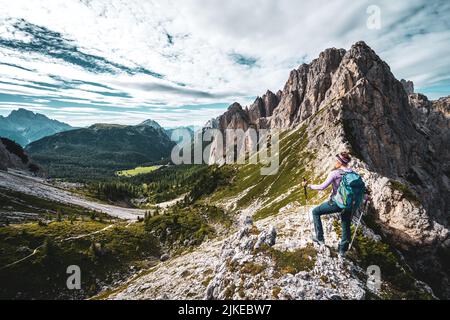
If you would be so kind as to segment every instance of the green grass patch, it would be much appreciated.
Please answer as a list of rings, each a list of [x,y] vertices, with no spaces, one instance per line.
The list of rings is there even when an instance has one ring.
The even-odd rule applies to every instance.
[[[207,237],[212,238],[215,234],[215,230],[211,224],[219,223],[227,227],[231,226],[232,220],[223,209],[212,206],[197,204],[186,206],[181,204],[170,208],[168,211],[161,215],[149,216],[145,219],[146,230],[152,234],[163,243],[169,246],[174,247],[189,245],[193,246],[200,245]]]
[[[80,221],[70,222],[53,222],[47,225],[35,223],[30,223],[5,227],[0,228],[0,268],[28,256],[34,249],[40,247],[36,255],[20,263],[0,271],[0,298],[5,299],[83,299],[94,295],[100,291],[102,285],[111,284],[120,277],[125,278],[129,275],[130,266],[145,265],[147,260],[159,256],[159,245],[155,238],[146,231],[143,224],[134,224],[127,227],[124,223],[117,224],[112,228],[102,232],[77,239],[66,241],[60,240],[85,235],[104,229],[108,224],[95,221],[84,222]],[[69,291],[66,286],[67,277],[66,270],[69,265],[76,265],[80,267],[82,273],[81,278],[82,290]]]
[[[117,176],[122,177],[132,177],[153,172],[161,168],[161,166],[149,166],[145,167],[137,167],[133,169],[127,170],[117,171],[116,174]]]
[[[265,267],[262,265],[251,262],[246,262],[242,267],[240,271],[245,274],[250,274],[254,276],[259,274],[264,271]]]
[[[278,271],[284,274],[296,274],[302,271],[309,271],[313,269],[315,265],[317,257],[317,253],[313,246],[309,245],[304,248],[300,248],[294,251],[282,251],[266,246],[260,250],[269,254],[272,258],[274,260],[277,271]]]
[[[272,290],[272,295],[275,299],[279,299],[279,296],[281,292],[281,288],[279,287],[274,287]]]

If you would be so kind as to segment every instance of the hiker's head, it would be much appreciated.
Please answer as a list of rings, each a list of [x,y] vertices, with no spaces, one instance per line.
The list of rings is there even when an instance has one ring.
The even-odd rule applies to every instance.
[[[344,152],[337,155],[336,156],[336,163],[335,167],[338,169],[344,167],[348,167],[352,159],[350,155],[346,152]]]

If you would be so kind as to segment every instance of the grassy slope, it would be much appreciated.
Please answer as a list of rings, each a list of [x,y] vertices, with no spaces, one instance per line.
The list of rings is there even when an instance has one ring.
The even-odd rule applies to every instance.
[[[106,228],[109,224],[96,221],[76,221],[72,223],[68,221],[53,222],[46,226],[35,223],[17,225],[0,228],[0,268],[25,257],[38,247],[43,245],[36,255],[27,260],[8,268],[0,270],[0,298],[8,299],[17,298],[49,299],[62,298],[66,299],[75,298],[85,298],[98,292],[103,284],[109,284],[118,279],[126,277],[131,265],[138,266],[143,265],[153,257],[159,255],[159,248],[156,240],[145,229],[143,223],[127,226],[123,223],[116,224],[113,228],[79,239],[61,242],[61,240],[70,237],[89,234]],[[67,276],[66,271],[69,265],[77,265],[81,268],[82,291],[69,291],[66,287]]]
[[[314,159],[314,155],[306,150],[308,142],[308,137],[305,126],[296,130],[282,133],[280,143],[280,166],[277,175],[265,176],[261,175],[260,170],[262,166],[249,164],[242,166],[236,168],[236,174],[231,185],[220,190],[212,196],[211,201],[221,201],[231,198],[237,198],[237,204],[239,209],[244,209],[258,200],[262,201],[261,207],[255,212],[254,217],[260,219],[277,214],[279,210],[290,203],[297,201],[304,204],[306,201],[304,191],[301,185],[303,178],[311,179],[312,173],[307,170],[306,166],[308,162]],[[315,192],[310,192],[309,198],[318,194]]]

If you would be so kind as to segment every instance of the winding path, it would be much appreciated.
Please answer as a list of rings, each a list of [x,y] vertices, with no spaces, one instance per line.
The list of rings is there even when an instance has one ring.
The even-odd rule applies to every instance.
[[[76,240],[84,238],[101,233],[107,230],[112,228],[114,225],[110,225],[100,230],[87,234],[66,238],[58,241],[61,243],[73,240]],[[11,267],[24,261],[25,261],[34,256],[38,253],[40,249],[44,247],[44,243],[38,247],[34,249],[32,253],[25,257],[0,268],[0,271]]]

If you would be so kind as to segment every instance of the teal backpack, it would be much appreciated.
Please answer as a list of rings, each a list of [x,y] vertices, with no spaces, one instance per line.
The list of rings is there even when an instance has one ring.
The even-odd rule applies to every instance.
[[[342,209],[346,210],[350,210],[354,212],[359,208],[363,201],[365,192],[366,192],[366,187],[360,175],[354,172],[346,172],[342,171],[342,179],[340,185],[334,198],[337,205]]]

